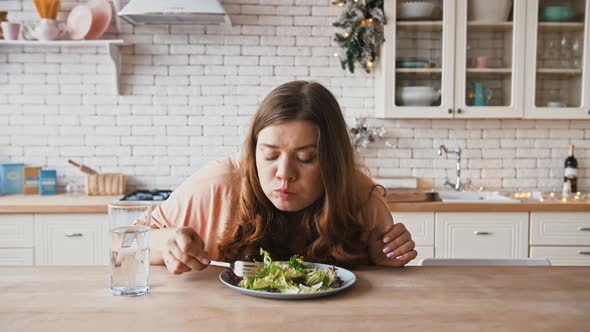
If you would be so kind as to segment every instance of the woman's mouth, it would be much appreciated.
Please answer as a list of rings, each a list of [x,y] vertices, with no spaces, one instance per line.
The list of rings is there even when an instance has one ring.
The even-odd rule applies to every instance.
[[[290,198],[294,196],[296,194],[293,192],[291,192],[286,189],[279,189],[275,190],[281,199],[285,200]]]

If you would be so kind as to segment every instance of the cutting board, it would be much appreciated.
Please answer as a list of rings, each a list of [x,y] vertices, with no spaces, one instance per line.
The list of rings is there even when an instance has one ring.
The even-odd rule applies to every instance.
[[[439,201],[437,193],[428,191],[414,189],[400,188],[386,188],[386,201],[391,203],[406,202],[428,202]]]

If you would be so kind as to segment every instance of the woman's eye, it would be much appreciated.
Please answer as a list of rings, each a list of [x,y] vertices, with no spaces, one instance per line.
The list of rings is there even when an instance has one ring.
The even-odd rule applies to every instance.
[[[314,161],[315,157],[304,157],[306,158],[301,157],[297,157],[297,160],[303,163],[310,163]]]
[[[269,156],[265,155],[264,158],[264,160],[270,161],[274,160],[278,158],[278,156],[271,155]]]

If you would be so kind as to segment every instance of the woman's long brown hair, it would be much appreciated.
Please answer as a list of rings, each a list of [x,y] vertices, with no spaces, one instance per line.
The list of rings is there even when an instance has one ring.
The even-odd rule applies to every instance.
[[[294,254],[303,255],[305,260],[347,266],[353,266],[367,262],[367,245],[361,241],[362,226],[358,214],[364,196],[368,200],[368,187],[359,181],[359,173],[361,169],[357,163],[346,123],[336,99],[325,87],[318,83],[303,81],[293,81],[281,85],[272,91],[261,103],[255,115],[244,145],[241,167],[243,171],[238,217],[235,222],[231,222],[223,234],[219,243],[219,248],[222,258],[231,261],[238,259],[257,259],[261,247],[268,251],[274,259],[287,259]],[[257,171],[255,155],[258,135],[261,130],[267,127],[293,120],[302,120],[311,122],[319,129],[318,154],[324,190],[324,196],[303,211],[302,226],[295,229],[305,240],[304,252],[291,252],[287,245],[293,236],[293,228],[289,228],[285,212],[278,210],[266,196],[261,187]],[[361,177],[368,181],[368,177]]]

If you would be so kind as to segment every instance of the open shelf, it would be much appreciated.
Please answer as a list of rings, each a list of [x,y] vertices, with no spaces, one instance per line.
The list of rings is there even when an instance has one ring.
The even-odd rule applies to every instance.
[[[539,22],[538,26],[540,31],[584,31],[584,22]]]
[[[470,74],[476,75],[497,74],[508,75],[512,73],[512,69],[510,68],[467,68],[467,73]]]
[[[582,74],[582,70],[580,69],[568,69],[542,68],[538,68],[537,71],[538,74],[548,75],[563,76],[577,76]]]
[[[119,76],[121,61],[121,56],[119,50],[119,46],[126,44],[123,40],[117,39],[115,40],[61,40],[49,41],[27,40],[0,40],[0,46],[4,45],[13,46],[48,46],[71,47],[98,47],[102,46],[106,47],[108,51],[107,54],[113,67],[115,72],[113,81],[114,89],[114,93],[118,95],[120,91],[119,86]]]
[[[478,31],[510,31],[513,27],[513,21],[489,22],[473,21],[469,21],[467,25],[469,30]]]
[[[443,25],[443,21],[399,21],[395,23],[397,28],[405,29],[409,29],[421,31],[433,31],[442,30]]]
[[[396,68],[396,73],[402,73],[429,74],[438,74],[442,73],[442,69],[440,68]]]

